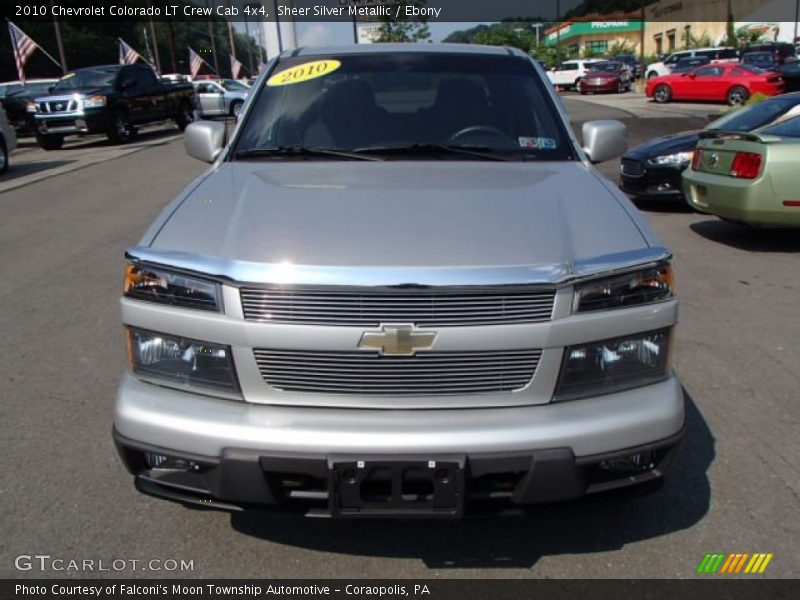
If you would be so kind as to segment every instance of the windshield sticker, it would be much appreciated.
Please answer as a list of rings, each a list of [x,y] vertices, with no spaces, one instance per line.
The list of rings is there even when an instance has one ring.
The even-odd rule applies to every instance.
[[[296,84],[321,77],[326,76],[340,68],[341,62],[337,60],[320,60],[302,64],[280,72],[269,78],[267,82],[267,86],[272,87]]]
[[[547,150],[556,149],[557,145],[555,139],[546,137],[527,137],[521,136],[517,139],[521,148],[534,149],[540,149]]]

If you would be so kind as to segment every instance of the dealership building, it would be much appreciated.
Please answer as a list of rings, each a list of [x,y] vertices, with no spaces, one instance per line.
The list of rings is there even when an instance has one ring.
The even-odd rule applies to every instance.
[[[669,53],[687,46],[687,41],[707,36],[716,45],[726,39],[729,10],[732,15],[735,29],[745,28],[757,31],[766,39],[792,42],[798,34],[798,24],[794,21],[782,21],[775,18],[795,15],[796,0],[661,0],[645,7],[644,22],[640,11],[599,15],[589,15],[560,23],[545,31],[545,44],[557,45],[573,54],[603,54],[615,44],[626,43],[635,49],[636,54],[640,53],[643,42],[645,55]]]

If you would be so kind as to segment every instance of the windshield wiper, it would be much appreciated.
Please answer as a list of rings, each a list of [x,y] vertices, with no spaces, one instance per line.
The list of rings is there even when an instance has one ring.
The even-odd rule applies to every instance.
[[[272,148],[255,148],[236,151],[233,155],[234,159],[281,157],[328,157],[347,158],[353,160],[358,160],[379,161],[384,159],[378,157],[368,156],[340,150],[325,148],[314,148],[302,146],[281,146]]]
[[[400,154],[415,155],[448,154],[464,155],[488,160],[503,161],[512,161],[516,159],[506,154],[498,153],[489,147],[483,146],[451,145],[435,143],[417,143],[406,145],[379,146],[358,148],[352,151],[358,155],[371,154],[382,154],[395,155]]]

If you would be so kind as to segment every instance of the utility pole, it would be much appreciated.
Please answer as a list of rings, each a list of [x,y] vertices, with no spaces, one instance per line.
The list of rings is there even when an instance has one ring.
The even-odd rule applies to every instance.
[[[230,46],[230,53],[235,59],[236,57],[233,29],[230,20],[226,19],[228,29]],[[225,4],[227,9],[230,14],[230,0],[225,0]]]
[[[556,27],[557,27],[556,34],[556,68],[560,62],[560,35],[561,25],[560,0],[557,0],[557,4]]]
[[[249,72],[252,77],[253,71],[252,48],[251,39],[249,33],[249,28],[248,23],[247,12],[244,12],[244,18],[245,28],[247,48],[248,60]]]
[[[213,24],[210,18],[207,22],[208,30],[211,46],[215,72],[219,74],[219,68],[215,36]],[[210,0],[205,0],[207,8],[211,9],[210,3],[209,5]]]
[[[641,66],[642,74],[643,78],[645,74],[645,67],[644,62],[645,52],[645,41],[646,37],[645,33],[645,0],[641,0],[640,23],[641,30],[640,33],[640,53],[639,62]],[[635,81],[635,72],[634,74],[634,83]]]
[[[162,71],[161,67],[160,58],[156,36],[154,21],[153,21],[152,16],[149,20],[150,37],[152,38],[153,56],[158,72],[161,73]]]
[[[176,56],[175,35],[174,26],[172,21],[168,20],[167,25],[169,41],[169,47],[170,59],[172,67],[172,72],[174,73],[178,72],[176,60]]]
[[[60,26],[57,17],[53,15],[53,21],[56,41],[59,53],[62,74],[66,74],[68,70],[66,59],[65,52],[61,35]],[[50,0],[51,14],[54,14],[52,10],[53,4],[53,0]]]
[[[796,0],[795,12],[794,33],[793,39],[792,43],[796,45],[798,42],[798,22],[800,22],[800,0]]]

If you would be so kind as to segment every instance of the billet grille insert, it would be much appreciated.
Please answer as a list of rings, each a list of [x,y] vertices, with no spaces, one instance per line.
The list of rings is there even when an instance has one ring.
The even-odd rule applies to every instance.
[[[376,353],[357,351],[307,351],[268,349],[255,349],[254,354],[261,376],[270,387],[284,391],[332,394],[381,395],[445,395],[510,392],[524,388],[533,378],[541,357],[541,350],[535,349],[503,351],[445,352],[421,352],[409,357],[382,356]]]
[[[551,320],[555,298],[555,290],[529,286],[496,288],[492,287],[473,290],[439,288],[419,290],[393,289],[384,290],[362,289],[349,290],[274,286],[270,287],[243,287],[240,292],[244,318],[250,321],[277,323],[374,327],[384,323],[410,323],[427,327],[471,326],[543,322]]]

